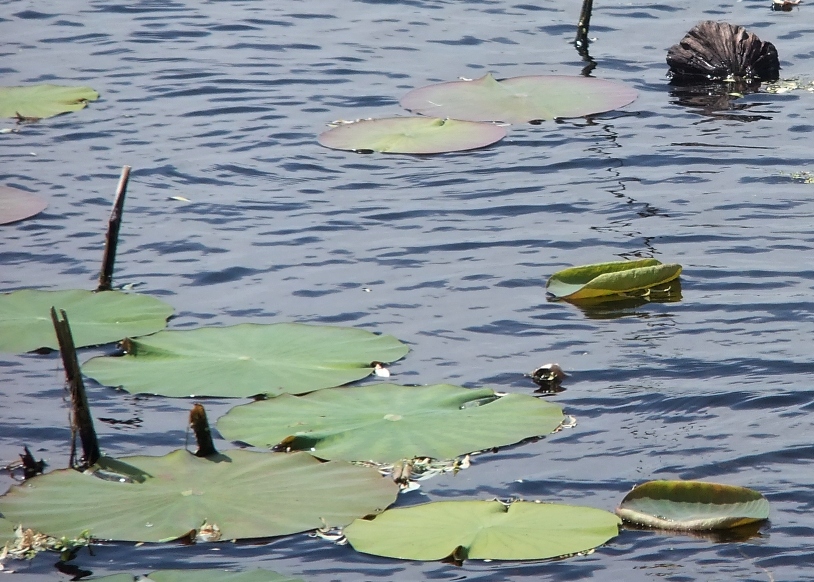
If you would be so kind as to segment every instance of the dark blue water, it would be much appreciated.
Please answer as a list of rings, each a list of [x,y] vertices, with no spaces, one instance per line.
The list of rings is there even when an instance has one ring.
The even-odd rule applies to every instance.
[[[295,1],[130,2],[16,0],[3,3],[0,19],[2,85],[55,82],[90,85],[103,96],[84,111],[33,124],[0,123],[19,132],[0,135],[0,183],[38,192],[50,201],[43,215],[0,229],[0,288],[95,288],[110,205],[122,164],[133,166],[115,282],[161,298],[177,309],[172,329],[253,322],[298,321],[349,325],[395,335],[412,346],[411,354],[391,368],[397,383],[454,383],[531,393],[535,386],[522,374],[554,360],[572,374],[556,399],[580,424],[541,441],[480,456],[469,470],[425,482],[417,495],[430,499],[530,498],[577,503],[611,510],[633,485],[653,478],[706,479],[754,487],[772,502],[772,518],[759,537],[738,544],[628,530],[590,556],[552,562],[439,564],[379,559],[301,535],[261,544],[174,546],[103,545],[71,562],[95,575],[178,567],[267,568],[308,580],[798,580],[812,578],[812,340],[814,332],[814,186],[796,182],[788,174],[813,169],[811,92],[748,95],[724,109],[688,105],[666,83],[665,51],[698,21],[711,18],[741,24],[778,47],[784,78],[811,74],[809,6],[788,13],[770,11],[768,1],[596,4],[591,29],[594,76],[626,82],[640,90],[640,99],[622,110],[585,119],[512,127],[508,139],[485,150],[430,157],[360,155],[323,149],[314,138],[331,120],[404,114],[397,100],[409,90],[433,82],[480,75],[579,74],[584,64],[571,44],[580,3],[483,1],[315,2]],[[66,466],[69,440],[58,356],[0,356],[0,460],[12,461],[27,443],[54,468]],[[545,300],[544,280],[562,267],[643,255],[683,264],[682,301],[586,310]],[[188,402],[136,397],[91,384],[91,397],[103,446],[109,454],[162,454],[183,444]],[[21,580],[65,580],[51,554],[12,564]],[[226,412],[236,401],[214,400],[206,404],[212,419]]]

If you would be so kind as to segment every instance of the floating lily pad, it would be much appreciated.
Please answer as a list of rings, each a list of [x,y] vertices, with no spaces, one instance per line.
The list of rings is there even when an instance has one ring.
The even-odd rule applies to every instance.
[[[227,582],[304,582],[298,578],[294,578],[263,569],[257,569],[241,572],[231,572],[219,569],[206,569],[162,570],[153,572],[145,577],[137,577],[127,574],[117,574],[95,579],[101,582]]]
[[[625,496],[615,513],[626,521],[655,528],[674,530],[716,530],[732,528],[767,519],[769,515],[769,502],[758,492],[744,487],[696,481],[671,481],[664,480],[648,482],[638,486]]]
[[[135,336],[150,334],[163,329],[174,310],[171,306],[153,297],[115,291],[95,292],[80,290],[49,291],[28,289],[0,295],[0,351],[22,353],[41,348],[59,349],[50,313],[51,306],[67,312],[76,348],[104,344]]]
[[[47,207],[47,202],[43,199],[31,193],[13,187],[0,186],[0,224],[6,224],[22,220],[38,214]]]
[[[491,389],[470,389],[449,385],[411,387],[387,384],[322,390],[300,397],[286,395],[233,408],[217,422],[218,429],[224,437],[262,447],[272,447],[282,442],[293,450],[305,450],[321,458],[362,461],[389,462],[420,457],[447,459],[475,451],[515,443],[527,438],[548,434],[560,426],[564,418],[560,407],[529,395],[511,394],[498,398]]]
[[[637,91],[621,83],[580,76],[523,76],[498,81],[490,73],[476,80],[447,82],[413,90],[400,100],[401,107],[423,115],[473,121],[499,121],[514,123],[561,118],[578,117],[613,110],[628,104],[636,99]]]
[[[99,98],[99,94],[91,88],[85,87],[60,86],[47,84],[40,85],[8,87],[0,87],[0,117],[48,118],[63,113],[81,110],[89,102]]]
[[[478,123],[466,121],[417,117],[396,117],[382,119],[362,120],[352,123],[340,125],[321,134],[318,138],[320,144],[329,148],[365,152],[374,151],[388,153],[415,154],[430,154],[469,150],[484,147],[496,142],[506,136],[506,129],[490,123]]]
[[[610,262],[570,268],[560,271],[551,276],[546,285],[546,290],[557,299],[578,300],[625,294],[664,284],[679,277],[683,267],[677,264],[663,264],[655,259],[644,259],[635,261]]]
[[[160,332],[149,337],[126,342],[127,356],[93,358],[83,365],[84,373],[104,385],[119,386],[130,393],[148,393],[174,397],[203,396],[245,397],[261,394],[303,393],[344,384],[366,377],[374,371],[373,362],[390,362],[400,359],[408,352],[408,348],[392,336],[374,334],[360,329],[287,323],[273,324],[243,324],[229,327]]]
[[[453,555],[458,559],[530,560],[563,556],[595,548],[617,535],[620,521],[615,515],[602,510],[586,507],[517,501],[508,505],[498,501],[445,501],[388,510],[372,520],[357,520],[343,530],[347,538],[356,551],[388,557],[417,560],[439,560]]]
[[[305,453],[262,453],[241,450],[200,458],[183,449],[161,457],[138,456],[113,460],[104,458],[94,469],[107,475],[108,479],[70,469],[60,470],[32,478],[11,488],[0,500],[0,512],[10,521],[55,537],[74,537],[86,529],[96,539],[155,542],[171,540],[208,526],[218,526],[222,539],[253,538],[279,536],[328,526],[344,526],[357,517],[378,513],[394,501],[398,488],[392,481],[382,478],[376,470],[335,461],[324,463]],[[125,476],[110,479],[113,474]]]

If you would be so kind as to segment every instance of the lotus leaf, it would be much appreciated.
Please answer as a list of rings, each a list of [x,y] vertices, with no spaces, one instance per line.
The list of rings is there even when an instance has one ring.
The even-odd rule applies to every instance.
[[[418,560],[440,560],[453,554],[457,557],[475,559],[518,560],[545,559],[585,551],[601,545],[618,534],[619,519],[609,512],[588,507],[518,501],[507,505],[499,501],[445,501],[387,510],[372,520],[358,519],[343,530],[351,545],[360,552],[395,558]]]
[[[89,360],[83,367],[84,373],[104,385],[119,386],[130,393],[148,393],[174,397],[201,396],[245,397],[261,394],[303,393],[344,384],[364,378],[373,372],[373,362],[390,362],[400,359],[408,352],[408,348],[392,336],[374,334],[360,329],[287,323],[273,324],[243,324],[227,327],[162,332],[149,337],[127,342],[127,354],[122,357],[99,357]]]
[[[423,115],[473,121],[501,121],[509,123],[521,123],[531,121],[584,116],[616,109],[634,101],[638,95],[635,90],[621,83],[579,76],[523,76],[498,81],[490,73],[476,80],[447,82],[413,90],[400,100],[401,107]]]
[[[546,290],[557,299],[576,301],[601,297],[624,296],[624,294],[662,285],[679,277],[683,267],[677,264],[663,264],[655,259],[644,259],[635,261],[610,262],[570,268],[557,272],[550,277],[546,285]]]
[[[155,542],[175,539],[208,524],[219,528],[223,539],[252,538],[278,536],[328,526],[343,526],[357,517],[377,513],[394,501],[398,487],[372,469],[335,461],[324,463],[305,453],[263,453],[241,450],[199,458],[185,450],[178,450],[161,457],[137,456],[113,461],[103,458],[91,474],[65,469],[34,477],[10,489],[0,500],[0,512],[9,520],[55,537],[74,537],[87,529],[95,539]]]
[[[85,107],[88,102],[99,98],[99,94],[94,90],[88,87],[82,87],[60,86],[48,84],[41,85],[8,87],[0,87],[0,117],[12,118],[16,117],[33,118],[46,118],[58,115],[62,113],[77,111]]]
[[[13,187],[0,186],[0,224],[6,224],[22,220],[38,214],[47,207],[47,202],[43,199],[31,193]]]
[[[622,519],[633,523],[661,529],[680,530],[717,530],[733,528],[767,519],[769,515],[769,503],[759,492],[744,487],[696,481],[671,481],[663,480],[648,482],[638,486],[625,496],[616,512]]]
[[[226,582],[302,582],[301,578],[293,578],[263,569],[257,569],[241,572],[231,572],[213,568],[209,569],[162,570],[153,572],[145,577],[134,577],[128,574],[118,574],[96,579],[100,582]]]
[[[415,117],[397,117],[382,119],[362,120],[352,123],[340,125],[321,134],[318,138],[320,144],[329,148],[356,151],[375,151],[387,153],[416,154],[430,154],[469,150],[487,146],[500,140],[507,134],[505,128],[489,123],[479,123],[446,119]]]
[[[0,351],[22,353],[40,348],[59,349],[50,313],[51,306],[67,312],[76,348],[113,342],[131,336],[151,334],[164,328],[173,311],[171,306],[153,297],[115,291],[95,292],[80,290],[49,291],[30,289],[26,289],[0,295]]]
[[[284,441],[289,448],[308,451],[320,458],[384,463],[419,457],[448,459],[474,451],[516,443],[526,438],[548,434],[559,427],[564,418],[560,407],[528,395],[514,394],[499,397],[490,389],[470,389],[449,385],[411,387],[387,384],[323,390],[300,397],[286,395],[234,408],[217,422],[218,429],[225,438],[246,442],[256,446],[271,447]]]

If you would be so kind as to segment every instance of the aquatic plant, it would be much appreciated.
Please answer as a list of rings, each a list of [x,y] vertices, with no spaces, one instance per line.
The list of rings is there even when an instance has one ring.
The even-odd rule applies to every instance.
[[[377,384],[373,385],[320,390],[300,397],[285,395],[236,407],[218,420],[217,428],[225,438],[245,442],[255,446],[307,451],[320,458],[385,463],[418,457],[449,459],[475,451],[516,443],[527,438],[549,434],[560,426],[565,418],[560,407],[529,395],[517,394],[498,395],[488,388],[472,389],[449,385],[407,386]]]
[[[621,521],[610,512],[589,507],[520,501],[506,503],[494,501],[454,501],[432,502],[410,507],[389,509],[373,519],[358,519],[343,530],[348,540],[357,551],[386,557],[416,560],[439,560],[447,558],[460,562],[466,559],[525,560],[552,558],[587,551],[604,543],[616,536]]]
[[[99,94],[90,87],[83,87],[61,86],[48,84],[8,87],[0,87],[0,117],[15,118],[28,121],[51,117],[64,113],[77,111],[82,109],[90,102],[99,98]]]
[[[733,528],[769,519],[769,504],[765,497],[758,492],[745,487],[698,481],[660,480],[647,482],[637,486],[626,495],[616,510],[616,514],[627,522],[660,529],[679,530],[716,530]]]
[[[288,323],[272,324],[242,324],[218,328],[213,327],[188,330],[169,330],[144,338],[123,341],[125,355],[118,357],[105,356],[93,358],[83,365],[84,373],[103,385],[116,386],[135,394],[147,393],[175,397],[205,396],[244,397],[262,394],[272,396],[286,393],[299,394],[341,385],[363,378],[373,373],[377,362],[393,362],[403,357],[410,349],[392,336],[375,334],[361,329]]]

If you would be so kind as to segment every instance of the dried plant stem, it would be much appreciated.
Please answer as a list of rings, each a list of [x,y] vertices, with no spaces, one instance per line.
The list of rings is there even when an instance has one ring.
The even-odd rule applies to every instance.
[[[99,278],[99,284],[96,291],[106,291],[111,290],[113,277],[113,273],[120,227],[122,219],[125,196],[131,168],[131,166],[123,166],[121,176],[119,181],[113,206],[109,220],[104,254],[102,267]]]
[[[97,437],[92,420],[71,331],[65,310],[60,310],[61,319],[57,314],[56,308],[52,307],[51,312],[52,321],[56,332],[66,376],[66,381],[71,397],[71,407],[70,421],[72,436],[70,462],[71,467],[84,469],[96,463],[101,456]],[[77,461],[76,456],[76,439],[77,433],[81,441],[83,452],[83,457]]]

